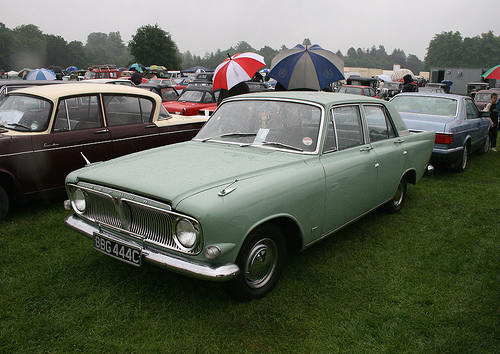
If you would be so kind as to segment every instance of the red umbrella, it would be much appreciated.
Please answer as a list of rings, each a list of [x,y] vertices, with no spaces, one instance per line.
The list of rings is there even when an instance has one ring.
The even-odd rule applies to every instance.
[[[266,65],[263,56],[253,53],[245,53],[239,54],[230,57],[228,53],[228,58],[215,69],[213,79],[213,90],[220,89],[224,89],[228,90],[241,82],[251,80],[255,73],[260,69]]]
[[[500,65],[496,65],[498,66],[495,66],[490,69],[482,75],[484,79],[495,79],[500,80]]]

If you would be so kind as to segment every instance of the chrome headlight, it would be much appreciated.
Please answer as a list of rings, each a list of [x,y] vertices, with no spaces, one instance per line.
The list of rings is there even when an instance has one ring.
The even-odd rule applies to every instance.
[[[85,196],[82,190],[78,188],[73,191],[71,199],[71,203],[74,210],[79,212],[82,213],[85,211],[86,207],[86,203]]]
[[[175,227],[175,240],[179,247],[187,249],[193,249],[199,244],[200,240],[200,233],[198,224],[191,220],[184,218],[182,218],[177,220]]]

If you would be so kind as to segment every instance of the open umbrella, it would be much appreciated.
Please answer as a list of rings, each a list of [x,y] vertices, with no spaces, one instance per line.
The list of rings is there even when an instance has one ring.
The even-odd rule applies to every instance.
[[[491,68],[482,75],[483,78],[486,79],[495,79],[500,80],[500,65],[498,65]]]
[[[135,69],[136,70],[140,72],[142,72],[146,70],[146,67],[143,65],[139,63],[135,63],[131,65],[128,69],[129,70]]]
[[[288,90],[299,89],[305,89],[320,90],[332,83],[344,79],[343,72],[344,64],[342,59],[332,52],[324,49],[316,44],[310,46],[310,42],[307,38],[302,45],[300,43],[291,49],[284,50],[274,57],[271,64],[271,69],[269,76],[275,79]]]
[[[166,67],[158,65],[151,65],[150,67],[149,65],[149,70],[156,70],[165,71],[167,70]]]
[[[43,69],[36,69],[32,71],[27,75],[26,80],[55,80],[56,78],[56,74],[50,70],[42,68]]]
[[[383,75],[378,75],[378,78],[383,81],[386,82],[392,82],[392,80],[390,76],[389,75],[381,74]]]
[[[397,69],[399,70],[395,70],[391,76],[391,78],[393,82],[397,82],[398,81],[403,82],[403,77],[408,74],[409,74],[413,77],[414,75],[412,71],[408,69]]]
[[[79,69],[75,66],[70,66],[65,69],[67,72],[72,72],[77,70]]]
[[[231,57],[228,53],[228,58],[218,65],[214,72],[213,81],[213,90],[222,89],[229,90],[240,82],[251,80],[255,73],[260,69],[266,65],[263,56],[253,53],[246,52],[248,53],[236,54]]]

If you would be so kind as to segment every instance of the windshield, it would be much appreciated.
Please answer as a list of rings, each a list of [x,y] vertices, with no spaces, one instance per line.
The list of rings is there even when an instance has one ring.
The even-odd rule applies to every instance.
[[[456,116],[457,110],[457,100],[449,98],[426,96],[399,95],[394,97],[391,101],[399,112],[424,114],[428,115],[445,116],[452,117]]]
[[[49,123],[51,110],[52,106],[51,102],[37,97],[21,95],[7,95],[4,100],[0,102],[0,126],[13,130],[20,131],[30,131],[37,132],[46,130]]]
[[[318,106],[294,102],[274,100],[239,100],[223,103],[200,131],[194,139],[206,142],[220,142],[237,144],[243,146],[255,146],[301,152],[316,152],[321,123],[322,111]]]
[[[477,101],[491,101],[491,93],[477,93],[475,96],[474,100]]]

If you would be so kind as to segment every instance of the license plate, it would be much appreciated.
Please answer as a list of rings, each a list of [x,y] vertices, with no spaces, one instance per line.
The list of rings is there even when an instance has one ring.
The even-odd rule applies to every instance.
[[[141,249],[134,247],[128,245],[111,239],[97,233],[94,233],[94,248],[99,251],[114,258],[118,259],[125,262],[136,266],[140,266],[141,264],[142,253]]]

